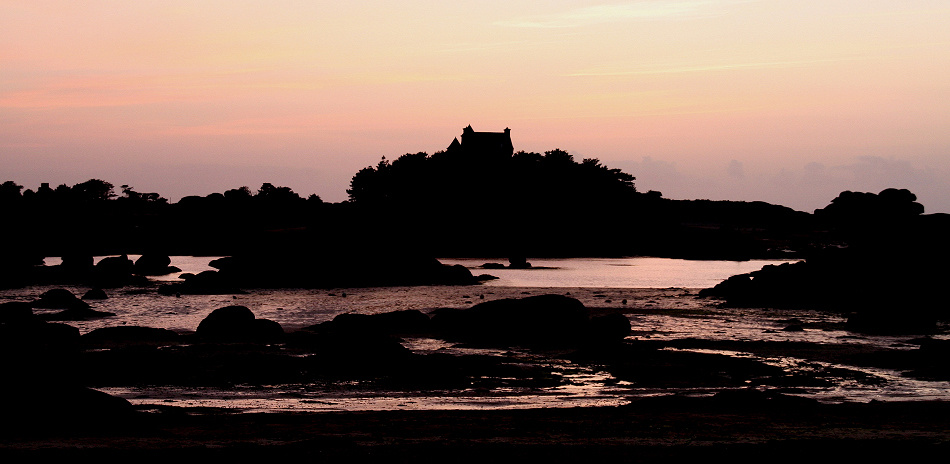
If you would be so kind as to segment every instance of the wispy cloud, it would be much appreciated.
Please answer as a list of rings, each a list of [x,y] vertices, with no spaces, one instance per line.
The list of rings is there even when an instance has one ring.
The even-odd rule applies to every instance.
[[[788,68],[840,62],[867,59],[859,57],[838,58],[807,60],[769,61],[742,63],[730,63],[688,66],[680,66],[674,65],[635,69],[592,70],[567,74],[568,77],[607,77],[641,75],[660,74],[671,74],[750,69]]]
[[[562,12],[511,20],[501,21],[495,24],[502,26],[526,28],[566,28],[587,26],[606,23],[636,20],[648,20],[681,17],[702,14],[707,14],[712,10],[708,7],[735,2],[728,0],[675,0],[673,1],[642,1],[613,4],[598,5],[574,9]]]

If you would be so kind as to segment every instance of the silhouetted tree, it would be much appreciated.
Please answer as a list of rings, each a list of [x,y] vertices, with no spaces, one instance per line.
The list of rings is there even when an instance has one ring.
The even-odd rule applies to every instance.
[[[301,200],[303,199],[290,188],[281,186],[277,187],[269,183],[263,183],[255,197],[260,200],[270,203],[275,204],[292,202]]]
[[[115,199],[121,202],[127,202],[135,204],[138,203],[167,203],[167,199],[163,198],[157,193],[152,192],[148,193],[142,193],[135,191],[130,185],[121,185],[122,192],[122,196]]]
[[[72,196],[79,201],[104,201],[115,197],[113,184],[99,179],[90,179],[88,181],[74,185],[70,190]]]
[[[224,197],[229,201],[234,202],[244,202],[250,200],[253,196],[253,195],[249,187],[243,186],[235,189],[226,190],[224,193]]]
[[[18,200],[21,196],[21,191],[23,188],[23,186],[19,185],[12,181],[6,181],[0,184],[0,201],[5,201],[3,202]]]

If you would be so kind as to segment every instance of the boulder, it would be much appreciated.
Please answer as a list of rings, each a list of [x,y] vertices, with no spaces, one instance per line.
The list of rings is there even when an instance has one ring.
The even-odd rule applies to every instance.
[[[437,310],[432,319],[433,326],[438,333],[448,339],[454,339],[474,343],[494,345],[557,346],[571,346],[585,343],[593,339],[604,341],[612,339],[621,339],[629,333],[629,323],[623,315],[613,316],[593,322],[588,310],[579,300],[561,295],[541,295],[518,299],[506,299],[483,302],[465,310],[445,309]]]
[[[94,269],[93,284],[100,288],[117,287],[123,286],[129,284],[132,280],[134,264],[126,255],[115,257],[108,257],[104,258],[97,263]]]
[[[134,262],[133,272],[138,275],[165,275],[181,271],[178,267],[172,266],[170,257],[166,255],[156,254],[147,254],[142,255],[139,259]]]
[[[591,318],[587,337],[589,342],[594,343],[614,343],[623,339],[631,333],[631,327],[629,319],[623,314],[617,312],[598,316]]]
[[[429,333],[431,329],[431,319],[419,310],[401,310],[376,314],[364,314],[346,313],[337,315],[333,320],[314,326],[309,327],[308,330],[324,333],[367,334],[392,335],[396,336],[407,335],[420,335]]]
[[[279,323],[265,319],[257,319],[253,313],[247,307],[234,305],[220,308],[213,311],[199,323],[195,334],[203,340],[217,342],[272,342],[281,340],[285,334]]]
[[[112,327],[99,328],[81,336],[81,340],[85,345],[100,346],[155,345],[171,344],[179,340],[179,333],[166,329],[137,326],[116,326]]]
[[[81,299],[84,300],[101,300],[108,299],[108,296],[103,289],[95,288],[95,289],[91,289],[84,293]]]
[[[82,321],[109,317],[113,317],[117,314],[111,312],[94,310],[88,307],[75,307],[55,313],[39,315],[38,318],[45,321]]]
[[[218,271],[207,270],[196,274],[184,273],[179,276],[184,282],[175,283],[164,285],[158,289],[158,293],[163,295],[198,294],[227,294],[244,293],[243,291],[234,286],[231,280],[223,277]]]
[[[60,288],[56,288],[47,291],[40,295],[39,299],[32,302],[32,307],[46,309],[89,309],[89,304],[83,301],[68,290]]]
[[[107,257],[100,260],[95,266],[96,271],[101,273],[121,275],[131,274],[134,268],[134,262],[126,255],[122,255],[117,257]]]
[[[31,303],[25,302],[5,302],[0,304],[0,323],[15,324],[27,323],[33,320],[34,316],[32,311],[32,307]]]
[[[62,256],[62,262],[59,266],[68,273],[75,274],[84,274],[93,270],[94,266],[94,259],[92,255],[84,254],[70,254]]]

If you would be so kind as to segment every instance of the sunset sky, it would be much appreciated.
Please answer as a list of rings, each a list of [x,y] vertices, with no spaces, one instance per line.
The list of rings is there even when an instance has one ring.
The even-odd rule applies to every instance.
[[[94,177],[176,199],[269,182],[332,201],[343,201],[349,180],[358,169],[409,152],[442,150],[470,123],[477,131],[500,131],[510,126],[515,149],[540,152],[560,147],[579,159],[592,157],[637,176],[637,188],[677,199],[762,200],[808,211],[824,206],[842,190],[879,191],[887,187],[910,188],[930,212],[950,212],[950,3],[945,0],[877,0],[465,1],[339,2],[275,0],[266,1],[82,1],[0,0],[0,177],[34,189],[42,182],[71,185]]]

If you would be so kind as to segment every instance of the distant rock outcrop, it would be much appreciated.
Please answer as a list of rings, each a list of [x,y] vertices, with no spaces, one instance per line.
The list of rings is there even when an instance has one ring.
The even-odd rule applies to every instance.
[[[792,307],[821,309],[850,314],[848,327],[855,331],[897,333],[926,333],[935,330],[937,319],[950,317],[945,304],[937,293],[929,290],[941,287],[948,277],[947,271],[933,264],[950,259],[950,243],[945,239],[950,232],[950,217],[943,215],[921,215],[923,208],[914,201],[916,197],[905,190],[888,189],[878,194],[844,192],[824,209],[816,211],[816,215],[826,221],[845,245],[812,252],[805,261],[765,267],[758,271],[731,277],[712,288],[703,290],[699,295],[724,298],[729,306],[750,307]]]
[[[275,253],[271,254],[252,253],[216,260],[212,263],[219,271],[205,271],[193,277],[186,275],[184,285],[174,285],[162,290],[164,294],[183,293],[222,293],[233,292],[240,288],[326,288],[413,285],[471,285],[480,282],[468,269],[461,265],[445,265],[433,258],[422,258],[403,255],[361,253],[349,255],[330,253],[324,256],[303,254],[296,255]]]

